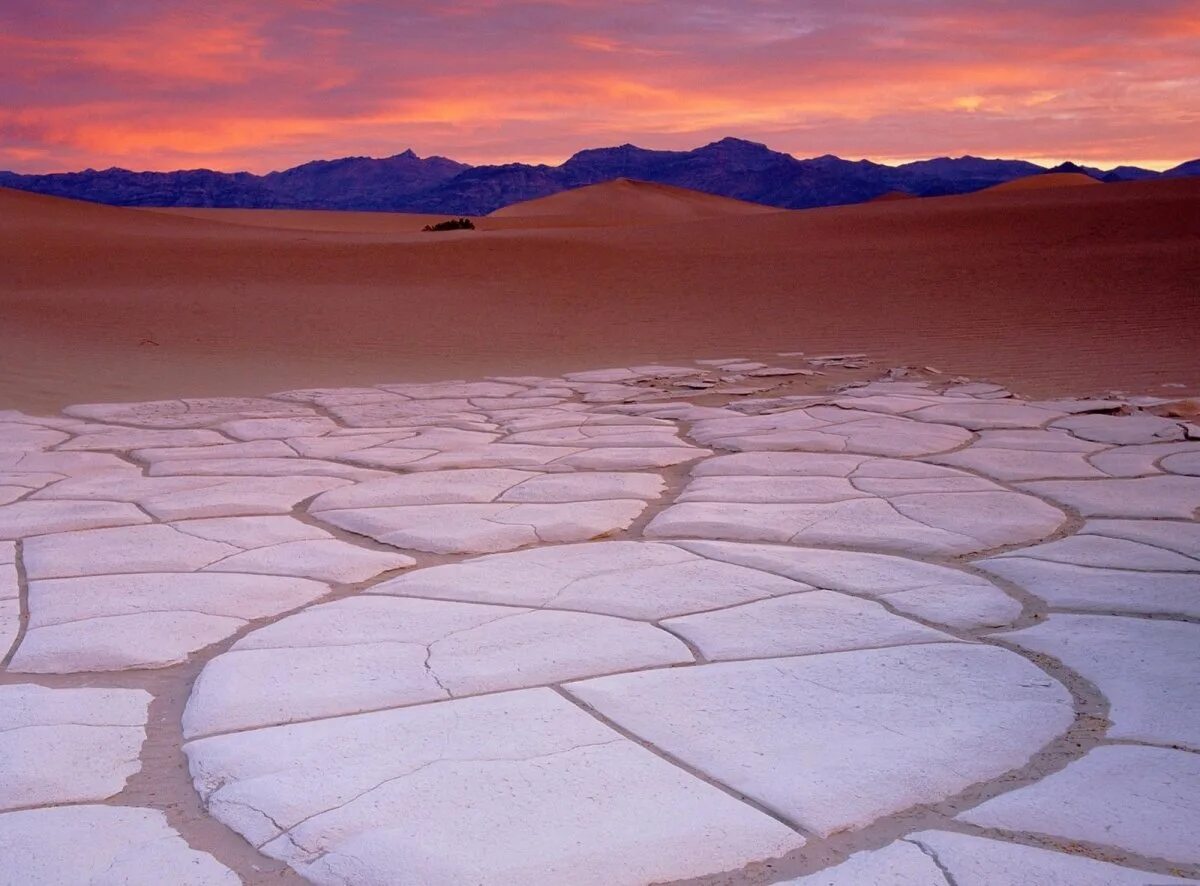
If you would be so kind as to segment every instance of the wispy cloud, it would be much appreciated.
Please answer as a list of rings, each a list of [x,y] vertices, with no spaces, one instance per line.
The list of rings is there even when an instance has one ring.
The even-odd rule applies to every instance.
[[[1200,155],[1200,0],[1023,0],[1002,4],[980,0],[863,0],[838,5],[805,0],[414,0],[400,4],[353,0],[278,0],[273,2],[141,0],[85,5],[63,0],[10,0],[0,8],[0,166],[34,171],[113,165],[147,168],[194,166],[265,171],[318,157],[395,153],[408,147],[474,162],[560,160],[581,147],[632,141],[651,147],[687,147],[732,133],[803,155],[831,152],[854,157],[903,158],[956,153],[1167,163]]]

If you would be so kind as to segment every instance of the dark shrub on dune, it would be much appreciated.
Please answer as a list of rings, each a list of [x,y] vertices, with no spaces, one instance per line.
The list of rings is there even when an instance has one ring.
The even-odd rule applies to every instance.
[[[452,219],[432,225],[427,225],[423,227],[423,231],[473,230],[476,227],[470,219],[464,217],[462,218]]]

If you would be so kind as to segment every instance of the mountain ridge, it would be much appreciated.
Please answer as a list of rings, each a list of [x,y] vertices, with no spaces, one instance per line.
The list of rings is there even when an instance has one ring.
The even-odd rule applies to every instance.
[[[645,149],[632,144],[582,149],[557,166],[519,163],[472,166],[441,156],[419,157],[411,148],[386,158],[348,157],[313,161],[261,175],[247,172],[221,172],[207,169],[138,172],[117,167],[63,173],[27,174],[0,171],[0,186],[114,205],[131,206],[367,210],[454,214],[480,216],[512,204],[619,178],[632,178],[780,208],[796,209],[864,202],[896,191],[922,197],[970,192],[1034,174],[1075,171],[1106,182],[1200,175],[1200,160],[1189,161],[1162,173],[1126,165],[1105,170],[1067,162],[1051,170],[1028,161],[970,156],[933,158],[891,166],[867,160],[851,161],[830,154],[801,159],[746,139],[727,137],[688,151]]]

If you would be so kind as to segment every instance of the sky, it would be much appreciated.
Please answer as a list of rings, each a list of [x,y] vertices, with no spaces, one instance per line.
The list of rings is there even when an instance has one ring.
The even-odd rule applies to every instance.
[[[267,172],[315,159],[396,154],[408,148],[473,164],[520,161],[558,163],[582,148],[631,143],[650,148],[689,149],[732,134],[803,157],[827,154],[889,162],[959,154],[1163,168],[1200,156],[1200,0],[691,0],[399,0],[393,3],[346,0],[4,0],[0,5],[0,167],[29,173],[120,166],[135,169],[205,168]]]

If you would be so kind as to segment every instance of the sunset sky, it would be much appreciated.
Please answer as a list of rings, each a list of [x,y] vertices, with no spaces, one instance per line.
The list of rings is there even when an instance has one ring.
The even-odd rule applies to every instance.
[[[1067,158],[1102,165],[1132,162],[1161,169],[1200,155],[1200,0],[848,0],[836,3],[777,0],[411,0],[407,2],[179,0],[3,0],[0,17],[0,168],[37,172],[117,165],[137,169],[209,168],[263,172],[315,159],[354,155],[387,156],[411,147],[420,155],[440,154],[465,162],[560,162],[577,149],[630,142],[649,148],[690,148],[732,134],[804,157],[827,153],[886,162],[966,153],[1054,162]]]

